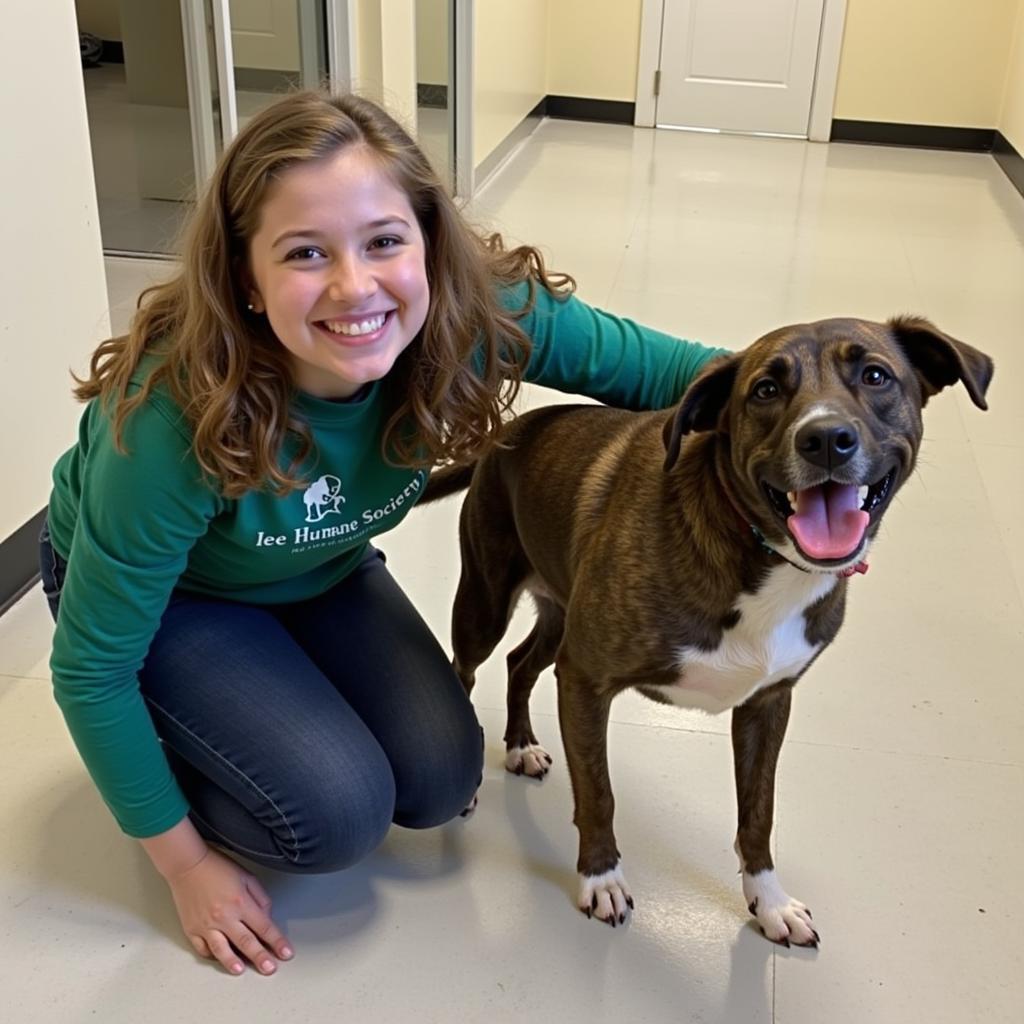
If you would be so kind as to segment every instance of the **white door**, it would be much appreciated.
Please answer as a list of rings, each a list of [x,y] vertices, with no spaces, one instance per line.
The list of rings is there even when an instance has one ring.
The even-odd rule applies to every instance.
[[[824,0],[664,0],[664,6],[655,119],[657,126],[706,128],[746,132],[760,132],[807,136]]]

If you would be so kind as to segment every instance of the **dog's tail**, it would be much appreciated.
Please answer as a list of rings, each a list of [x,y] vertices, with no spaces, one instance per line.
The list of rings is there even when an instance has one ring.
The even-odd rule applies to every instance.
[[[446,467],[432,472],[428,480],[423,497],[417,503],[421,505],[445,498],[468,488],[472,479],[476,463],[466,465]]]

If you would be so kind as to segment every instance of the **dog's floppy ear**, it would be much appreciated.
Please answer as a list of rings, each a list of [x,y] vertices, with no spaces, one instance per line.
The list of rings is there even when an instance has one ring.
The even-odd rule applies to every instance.
[[[663,439],[667,454],[663,469],[670,470],[678,459],[682,437],[688,433],[714,430],[729,398],[740,364],[740,355],[718,357],[711,361],[685,392],[673,417],[667,420],[663,432]]]
[[[974,404],[983,410],[987,409],[985,395],[993,376],[994,366],[992,359],[980,351],[945,334],[924,318],[909,316],[898,316],[888,322],[889,328],[916,372],[923,389],[924,401],[944,388],[962,380]]]

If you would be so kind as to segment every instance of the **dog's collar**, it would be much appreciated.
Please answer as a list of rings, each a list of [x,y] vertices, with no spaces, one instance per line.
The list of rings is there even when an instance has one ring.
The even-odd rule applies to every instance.
[[[795,568],[809,574],[811,570],[792,561],[769,544],[761,531],[755,526],[747,522],[744,516],[740,515],[741,522],[750,529],[762,548],[782,559]],[[867,572],[869,567],[865,560],[861,560],[854,565],[841,570],[836,571],[835,576],[848,577],[858,574],[863,574]]]
[[[762,548],[773,555],[781,559],[798,570],[809,574],[813,571],[794,562],[771,546],[761,531],[749,521],[739,508],[738,504],[723,480],[719,478],[718,482],[728,502],[743,528],[749,529]],[[852,566],[836,571],[835,575],[842,577],[850,577],[856,574],[865,574],[868,570],[868,564],[864,559]]]

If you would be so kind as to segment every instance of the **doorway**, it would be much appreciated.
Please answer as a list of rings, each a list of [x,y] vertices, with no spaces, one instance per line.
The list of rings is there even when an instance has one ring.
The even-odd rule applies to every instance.
[[[636,125],[793,136],[817,141],[829,141],[847,0],[643,0],[635,121]]]

